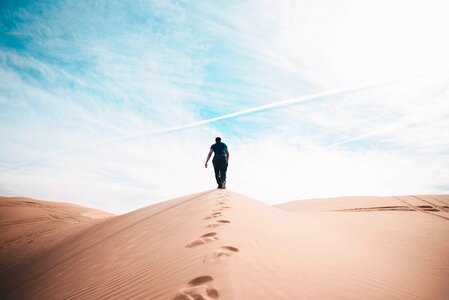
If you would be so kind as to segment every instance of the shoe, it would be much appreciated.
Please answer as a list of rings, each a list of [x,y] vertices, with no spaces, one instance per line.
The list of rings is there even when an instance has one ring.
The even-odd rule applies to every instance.
[[[224,189],[226,189],[226,181],[223,181],[221,184],[221,188]]]
[[[220,183],[217,188],[218,189],[222,189],[222,184]]]

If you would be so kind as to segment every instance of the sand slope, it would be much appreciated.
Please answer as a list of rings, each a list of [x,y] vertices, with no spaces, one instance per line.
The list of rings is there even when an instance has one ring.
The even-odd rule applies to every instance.
[[[34,255],[12,267],[7,273],[0,273],[0,294],[6,299],[248,299],[445,299],[449,297],[449,226],[448,213],[442,208],[438,211],[414,210],[365,210],[371,207],[396,206],[373,198],[365,205],[356,197],[342,206],[338,201],[324,209],[299,209],[302,204],[294,203],[272,207],[227,190],[213,190],[164,202],[123,215],[100,221],[66,238],[44,251]],[[436,200],[427,197],[423,199],[438,207],[440,202],[449,202],[449,197],[445,196]],[[413,206],[423,200],[404,197]],[[402,207],[404,202],[396,199]]]
[[[98,220],[113,216],[112,214],[106,213],[101,211],[72,204],[42,201],[28,198],[10,197],[0,197],[0,273],[5,271],[15,264],[28,258],[33,255],[51,247],[56,243],[64,238],[86,226],[94,223]]]
[[[288,211],[372,211],[416,211],[427,212],[432,215],[440,215],[445,219],[449,219],[449,195],[409,195],[407,196],[401,196],[379,197],[370,196],[358,197],[345,197],[321,199],[300,200],[281,204],[274,206]]]

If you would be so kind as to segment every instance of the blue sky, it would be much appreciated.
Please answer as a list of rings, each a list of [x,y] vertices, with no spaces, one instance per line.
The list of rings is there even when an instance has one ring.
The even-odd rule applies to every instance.
[[[444,13],[448,7],[444,1],[281,1],[1,1],[0,46],[0,194],[26,196],[48,200],[72,202],[120,213],[178,196],[214,188],[213,170],[203,167],[208,148],[219,134],[231,149],[228,188],[271,204],[299,199],[351,195],[374,195],[440,193],[449,192],[449,57],[449,42],[444,38],[449,22]]]

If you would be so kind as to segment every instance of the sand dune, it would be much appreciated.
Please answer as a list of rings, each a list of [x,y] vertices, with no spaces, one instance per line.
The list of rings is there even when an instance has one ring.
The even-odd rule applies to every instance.
[[[449,299],[449,214],[447,210],[448,196],[417,196],[378,198],[357,197],[294,202],[272,207],[228,190],[213,190],[156,204],[124,215],[93,221],[38,253],[34,252],[0,274],[0,294],[6,299],[273,299]],[[5,227],[0,229],[13,235],[15,226]],[[21,245],[21,249],[33,247],[33,243]],[[39,216],[30,214],[30,220]]]
[[[276,205],[279,208],[290,211],[359,211],[396,211],[400,210],[413,211],[423,211],[432,212],[436,215],[440,215],[447,218],[448,216],[444,213],[449,213],[449,197],[446,195],[409,195],[407,196],[373,197],[374,196],[356,197],[345,197],[321,199],[316,199],[302,200]]]
[[[98,220],[113,216],[112,214],[106,213],[101,211],[72,204],[42,201],[28,198],[8,197],[0,197],[0,273],[2,273],[15,264],[28,258],[35,254],[50,248],[59,241],[79,230],[85,227],[93,224]]]

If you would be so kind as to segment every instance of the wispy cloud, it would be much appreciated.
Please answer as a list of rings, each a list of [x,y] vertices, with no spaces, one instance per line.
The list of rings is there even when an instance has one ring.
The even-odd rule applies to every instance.
[[[384,85],[391,84],[391,82],[384,82],[361,86],[351,87],[322,92],[284,100],[260,106],[254,107],[231,113],[207,119],[196,121],[186,124],[160,129],[148,131],[140,132],[129,135],[80,148],[73,149],[50,156],[43,157],[35,161],[28,162],[2,169],[0,169],[0,172],[5,171],[12,170],[35,164],[41,163],[50,160],[70,154],[80,152],[86,151],[116,143],[147,136],[151,136],[175,132],[224,120],[231,119],[250,114],[267,111],[282,107],[286,107],[325,97],[334,96],[373,88]],[[371,133],[362,137],[358,137],[349,139],[335,144],[342,144],[354,140],[360,139],[364,137],[373,135],[376,133]]]

